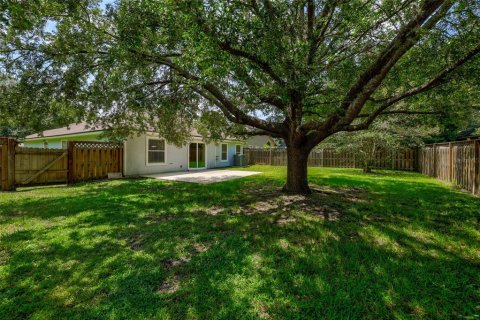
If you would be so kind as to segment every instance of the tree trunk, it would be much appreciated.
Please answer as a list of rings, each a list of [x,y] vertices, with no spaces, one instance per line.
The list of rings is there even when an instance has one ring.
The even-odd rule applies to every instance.
[[[311,191],[308,185],[307,169],[308,157],[310,152],[311,151],[303,148],[295,148],[291,146],[287,146],[287,180],[285,185],[282,190],[287,193],[298,194],[310,194]]]

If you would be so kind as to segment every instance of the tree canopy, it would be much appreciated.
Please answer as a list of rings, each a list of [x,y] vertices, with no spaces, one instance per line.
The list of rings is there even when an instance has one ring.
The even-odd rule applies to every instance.
[[[152,127],[168,140],[179,143],[188,139],[189,129],[195,122],[213,138],[232,130],[240,134],[267,134],[285,139],[289,153],[289,171],[286,189],[295,192],[307,192],[306,159],[311,149],[336,132],[364,130],[381,117],[432,116],[466,113],[469,106],[479,105],[479,62],[476,58],[480,50],[480,2],[473,0],[382,0],[277,0],[120,0],[108,5],[96,0],[34,0],[26,2],[2,0],[1,68],[20,85],[32,92],[30,98],[35,100],[35,90],[48,93],[45,100],[34,102],[46,106],[55,103],[78,108],[118,128],[120,133],[142,132]]]

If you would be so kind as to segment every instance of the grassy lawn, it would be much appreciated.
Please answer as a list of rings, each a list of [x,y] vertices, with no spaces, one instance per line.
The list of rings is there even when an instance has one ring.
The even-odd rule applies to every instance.
[[[25,188],[15,193],[0,194],[0,319],[24,318],[43,319],[141,319],[148,318],[171,319],[307,319],[330,318],[343,319],[366,318],[478,318],[480,313],[480,199],[454,190],[442,183],[416,174],[383,171],[372,175],[364,175],[355,169],[310,169],[310,182],[318,186],[315,193],[308,198],[282,195],[279,191],[285,176],[285,168],[258,166],[246,169],[264,171],[261,175],[209,185],[167,182],[145,179],[135,179],[51,187]]]

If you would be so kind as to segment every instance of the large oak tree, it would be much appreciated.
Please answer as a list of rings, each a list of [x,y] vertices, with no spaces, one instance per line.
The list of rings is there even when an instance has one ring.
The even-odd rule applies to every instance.
[[[466,95],[471,100],[478,98],[478,54],[480,50],[480,3],[475,0],[348,0],[119,0],[109,5],[93,0],[58,1],[48,0],[15,1],[3,0],[0,22],[2,29],[0,46],[2,70],[24,87],[25,93],[32,89],[32,96],[43,93],[46,105],[56,102],[79,107],[113,125],[119,132],[144,131],[153,126],[167,139],[178,144],[187,140],[190,126],[196,123],[215,139],[228,128],[240,134],[265,134],[284,139],[287,145],[288,171],[285,192],[308,193],[307,160],[310,151],[326,138],[338,132],[365,130],[379,117],[436,115],[440,109],[457,107]]]

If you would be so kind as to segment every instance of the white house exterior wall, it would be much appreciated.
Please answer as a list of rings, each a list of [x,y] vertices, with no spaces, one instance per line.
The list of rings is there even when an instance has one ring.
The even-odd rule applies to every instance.
[[[165,164],[147,164],[147,136],[153,138],[159,137],[151,133],[151,135],[143,135],[131,138],[125,141],[125,160],[125,175],[130,176],[167,172],[182,171],[188,171],[188,144],[179,147],[166,142],[166,159]],[[223,163],[220,159],[220,152],[221,148],[220,144],[210,143],[206,144],[206,162],[207,168],[226,167],[234,165],[235,144],[242,144],[239,142],[224,142],[228,144],[228,160]],[[203,142],[200,138],[193,139],[189,142]]]

